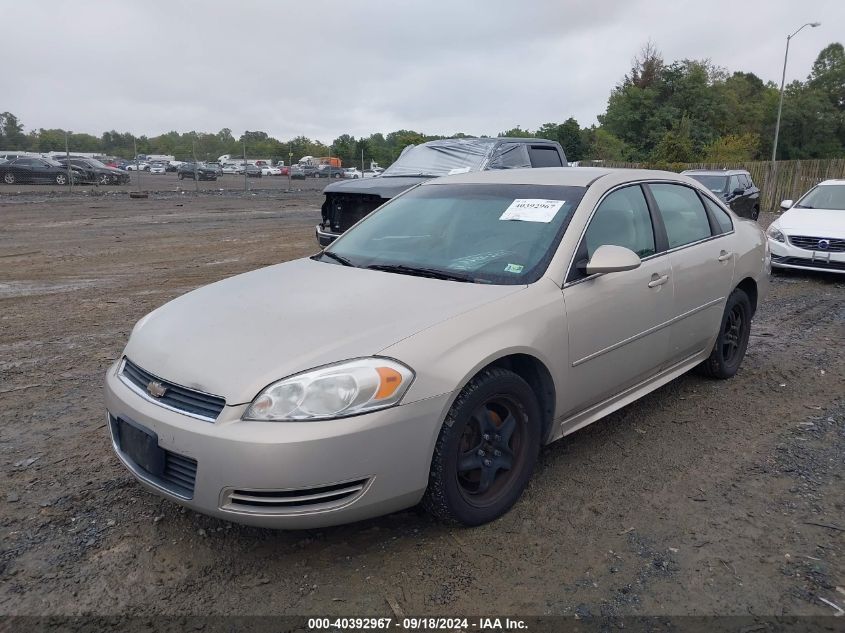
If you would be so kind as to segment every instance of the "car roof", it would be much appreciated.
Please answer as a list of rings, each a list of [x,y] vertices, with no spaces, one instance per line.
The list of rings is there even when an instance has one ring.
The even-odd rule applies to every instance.
[[[687,183],[687,179],[674,172],[656,170],[588,167],[549,167],[545,168],[533,168],[481,171],[442,177],[424,182],[422,186],[445,184],[510,184],[549,185],[587,187],[597,180],[607,177],[613,177],[614,182],[636,181],[649,179],[672,180]]]
[[[680,172],[685,175],[732,175],[749,174],[748,170],[738,169],[691,169]]]
[[[845,179],[828,179],[817,184],[820,186],[827,186],[836,185],[840,186],[845,185]]]

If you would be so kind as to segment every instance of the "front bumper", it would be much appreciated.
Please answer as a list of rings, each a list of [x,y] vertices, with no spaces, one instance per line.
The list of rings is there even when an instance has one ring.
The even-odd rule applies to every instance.
[[[388,409],[339,420],[304,422],[257,422],[240,420],[247,405],[226,406],[216,422],[207,422],[164,408],[138,394],[117,377],[117,363],[107,372],[105,394],[113,446],[121,461],[145,487],[194,510],[223,519],[263,527],[291,529],[323,527],[378,516],[415,505],[426,489],[433,447],[447,406],[447,394]],[[156,433],[159,446],[181,463],[196,461],[193,491],[175,490],[148,473],[121,450],[114,429],[118,417]],[[315,503],[310,497],[325,495],[325,490],[350,492]],[[242,499],[260,500],[260,506],[243,505]],[[283,504],[271,505],[272,499],[284,499]],[[291,504],[291,498],[305,500]]]
[[[320,246],[325,247],[329,245],[339,237],[340,237],[340,234],[330,232],[323,229],[321,225],[317,224],[315,228],[316,237]]]
[[[845,252],[834,252],[819,250],[814,251],[797,247],[789,242],[783,243],[768,237],[768,242],[771,253],[771,263],[772,267],[780,268],[845,273]]]

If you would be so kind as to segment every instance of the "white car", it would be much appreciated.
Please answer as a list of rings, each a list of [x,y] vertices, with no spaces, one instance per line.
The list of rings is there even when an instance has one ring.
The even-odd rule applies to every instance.
[[[150,165],[145,162],[131,162],[126,165],[125,169],[128,171],[137,171],[135,170],[144,171],[150,171]]]
[[[159,164],[151,165],[149,169],[150,174],[166,174],[166,166]]]
[[[232,164],[227,164],[222,166],[222,173],[227,174],[242,175],[244,172],[244,168],[242,165]]]
[[[363,178],[368,178],[380,176],[384,169],[379,168],[372,170],[374,169],[365,170],[362,175]]]
[[[344,171],[343,177],[347,179],[355,179],[362,178],[363,176],[362,172],[356,168],[352,167],[353,168],[346,168]]]
[[[827,180],[815,186],[795,203],[791,200],[784,200],[780,206],[787,211],[769,226],[767,233],[772,266],[778,268],[805,269],[845,273],[845,180]]]
[[[263,165],[261,169],[262,176],[268,176],[281,175],[281,168],[267,165]]]

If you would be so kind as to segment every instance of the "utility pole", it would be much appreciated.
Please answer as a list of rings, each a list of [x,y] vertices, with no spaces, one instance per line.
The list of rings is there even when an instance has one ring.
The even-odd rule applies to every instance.
[[[198,184],[199,180],[198,175],[198,165],[196,157],[195,146],[195,140],[192,139],[192,155],[194,167],[194,173],[195,191],[198,192],[199,188]]]
[[[288,166],[288,190],[290,191],[292,187],[291,182],[292,157],[293,155],[292,151],[292,147],[293,146],[289,145],[289,152],[288,157],[289,155]]]
[[[73,185],[72,172],[71,167],[69,151],[69,145],[68,138],[69,132],[65,131],[66,158],[67,164],[67,169],[68,185],[72,191]]]
[[[133,143],[135,156],[134,159],[136,169],[135,169],[137,177],[138,183],[138,191],[141,192],[141,171],[139,167],[138,155],[137,148],[137,141],[133,134]]]
[[[244,191],[248,193],[248,181],[246,151],[246,147],[245,136],[244,134],[243,147],[243,156],[244,178]]]

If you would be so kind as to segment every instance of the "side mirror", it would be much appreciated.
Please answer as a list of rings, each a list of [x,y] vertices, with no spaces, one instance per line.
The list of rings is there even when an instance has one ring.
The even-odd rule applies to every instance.
[[[612,245],[602,245],[595,252],[587,264],[585,270],[588,275],[618,272],[632,270],[638,268],[641,264],[640,258],[632,251],[624,247]]]
[[[738,187],[734,189],[732,193],[734,195],[741,195],[743,194],[745,190],[741,187]]]
[[[781,202],[780,207],[781,209],[786,210],[790,209],[793,205],[794,201],[790,199],[786,199]]]

